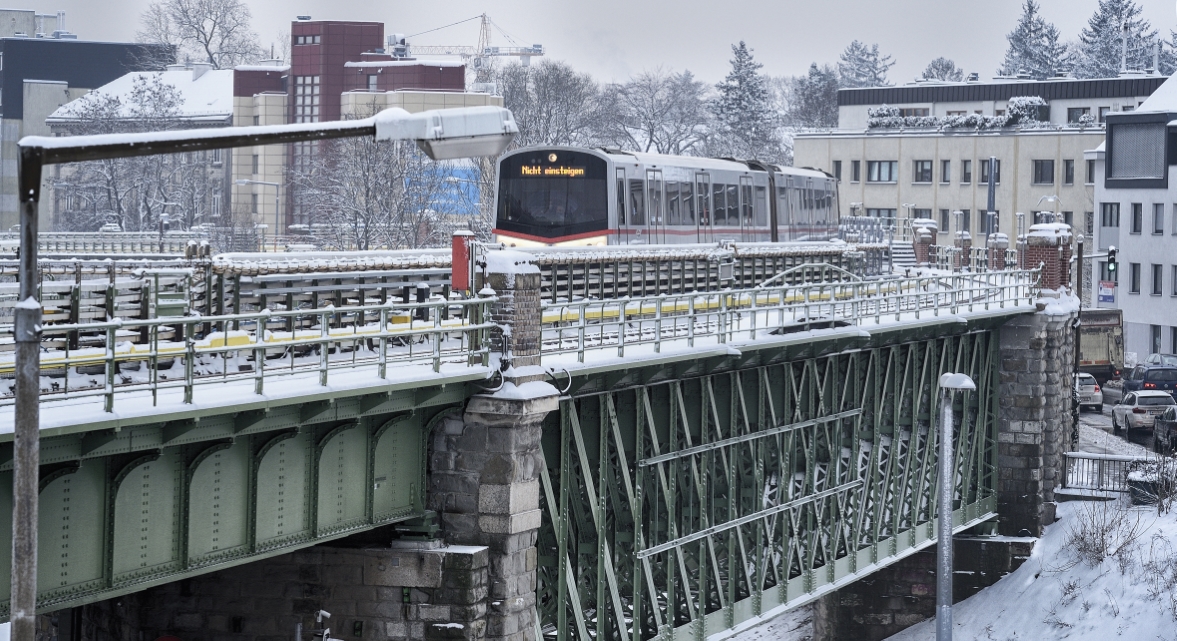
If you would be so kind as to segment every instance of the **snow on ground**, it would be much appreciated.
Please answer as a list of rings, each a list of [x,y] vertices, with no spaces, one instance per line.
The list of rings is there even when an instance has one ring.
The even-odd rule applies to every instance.
[[[1091,453],[1134,456],[1151,456],[1151,450],[1147,447],[1130,441],[1121,436],[1114,435],[1111,431],[1110,417],[1102,414],[1091,414],[1083,413],[1080,420],[1080,437],[1078,451]]]
[[[727,638],[727,641],[809,641],[815,638],[813,605],[806,605],[788,611],[781,615],[757,627],[749,629]]]
[[[1114,502],[1067,502],[1058,505],[1059,521],[1048,527],[1026,564],[993,586],[954,606],[954,638],[996,641],[1108,640],[1117,638],[1166,641],[1177,639],[1177,566],[1171,561],[1177,548],[1177,513],[1159,515],[1155,507],[1131,507],[1122,500]],[[935,621],[930,619],[896,635],[889,641],[929,641],[935,638]],[[1092,526],[1104,532],[1103,537],[1077,535]],[[1086,546],[1096,553],[1083,556],[1078,551]]]

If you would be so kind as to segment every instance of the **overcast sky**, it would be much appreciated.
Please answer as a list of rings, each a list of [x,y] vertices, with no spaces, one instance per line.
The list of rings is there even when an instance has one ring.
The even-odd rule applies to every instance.
[[[745,39],[769,75],[803,74],[811,62],[832,63],[852,38],[877,44],[897,62],[890,75],[892,82],[905,83],[920,74],[930,60],[941,55],[953,59],[963,70],[991,77],[1003,59],[1006,35],[1016,22],[1022,0],[774,0],[676,0],[499,1],[448,0],[375,2],[371,0],[247,0],[263,44],[274,43],[296,15],[310,15],[315,19],[378,21],[386,24],[386,33],[415,34],[488,12],[495,23],[520,44],[543,44],[549,57],[563,60],[603,81],[622,80],[640,71],[659,67],[690,70],[709,83],[721,79],[727,70],[731,44]],[[84,39],[125,41],[134,37],[140,14],[151,0],[57,0],[35,8],[43,12],[67,10],[67,27]],[[1075,39],[1099,0],[1041,0],[1045,17],[1057,25],[1066,39]],[[475,45],[478,35],[478,20],[411,39],[414,44]],[[1177,25],[1174,0],[1139,0],[1149,21],[1166,37]],[[493,44],[511,44],[496,30]]]

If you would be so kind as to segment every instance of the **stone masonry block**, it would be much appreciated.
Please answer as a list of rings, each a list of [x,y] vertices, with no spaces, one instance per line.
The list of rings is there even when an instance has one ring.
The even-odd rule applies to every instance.
[[[536,509],[525,512],[509,515],[481,515],[478,522],[481,530],[486,533],[495,534],[516,534],[531,530],[538,530],[541,524],[542,514],[540,510]]]
[[[441,587],[444,550],[421,550],[409,551],[387,550],[374,550],[374,554],[370,555],[363,567],[363,584],[370,586],[387,586],[432,588]]]
[[[478,509],[481,514],[508,515],[537,510],[539,506],[539,484],[538,479],[505,485],[493,485],[485,484],[478,488]]]

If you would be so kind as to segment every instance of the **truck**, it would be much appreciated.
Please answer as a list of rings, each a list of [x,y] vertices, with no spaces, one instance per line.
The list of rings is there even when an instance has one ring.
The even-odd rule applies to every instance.
[[[1091,374],[1101,386],[1106,384],[1108,380],[1119,379],[1124,366],[1122,311],[1117,309],[1091,309],[1080,311],[1079,346],[1079,372]]]

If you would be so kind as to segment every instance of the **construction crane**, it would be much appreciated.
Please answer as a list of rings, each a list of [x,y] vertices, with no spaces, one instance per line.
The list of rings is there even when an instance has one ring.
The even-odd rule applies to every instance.
[[[393,34],[388,37],[387,50],[393,57],[398,59],[411,58],[417,55],[448,55],[459,56],[477,73],[479,81],[485,81],[484,75],[488,75],[490,67],[488,59],[492,57],[512,56],[519,57],[522,66],[529,66],[531,58],[544,55],[543,45],[499,47],[492,45],[492,22],[487,13],[479,16],[417,34],[411,37],[450,27],[477,19],[481,19],[481,27],[477,46],[447,45],[411,45],[404,34]],[[504,36],[511,40],[504,31]]]

